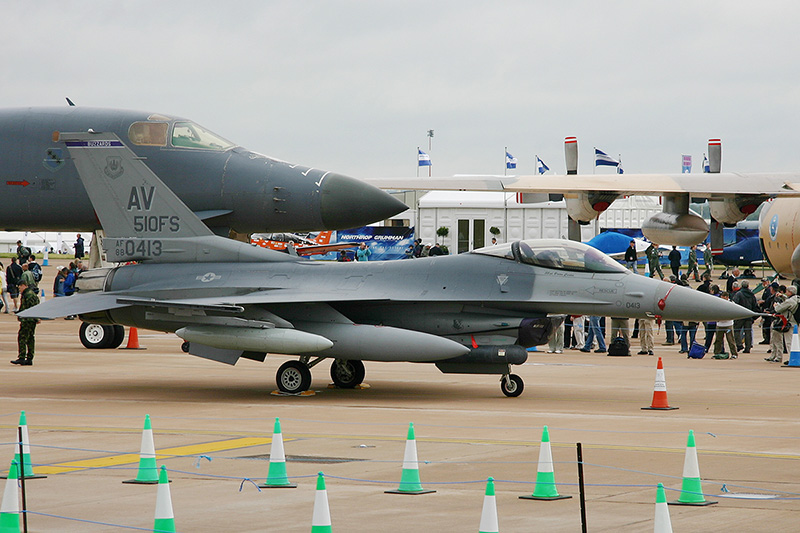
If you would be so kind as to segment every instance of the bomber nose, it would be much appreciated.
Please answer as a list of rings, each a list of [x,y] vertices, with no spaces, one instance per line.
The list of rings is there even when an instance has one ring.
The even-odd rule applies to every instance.
[[[656,302],[663,317],[668,320],[709,321],[740,319],[757,316],[757,314],[735,303],[694,290],[679,286],[675,286]]]
[[[346,229],[366,225],[377,221],[386,219],[408,209],[406,205],[381,189],[347,176],[331,173],[325,176],[320,187],[320,201],[322,221],[326,229]]]

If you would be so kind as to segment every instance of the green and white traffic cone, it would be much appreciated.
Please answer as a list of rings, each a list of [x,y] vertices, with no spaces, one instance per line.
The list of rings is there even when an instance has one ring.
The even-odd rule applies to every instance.
[[[432,493],[437,492],[434,490],[425,490],[421,485],[419,470],[415,435],[413,423],[410,423],[407,438],[401,479],[398,490],[386,491],[384,493],[399,494],[415,494],[413,495]]]
[[[542,438],[539,455],[537,474],[535,486],[533,494],[529,496],[520,496],[519,499],[548,500],[570,499],[573,496],[560,495],[555,484],[553,462],[548,428],[545,424],[543,428]]]
[[[44,475],[38,475],[34,473],[31,458],[29,436],[25,410],[20,412],[19,423],[19,428],[22,434],[22,453],[20,456],[19,443],[15,446],[14,462],[16,460],[18,467],[18,473],[20,470],[21,465],[22,476],[26,479],[42,479],[48,477]],[[17,433],[14,440],[18,442],[19,434]],[[0,479],[5,478],[5,476],[1,476]]]
[[[0,504],[0,533],[20,533],[20,513],[18,483],[18,464],[15,459],[11,464],[6,482],[2,500]]]
[[[139,465],[137,475],[135,479],[123,481],[123,483],[130,484],[154,484],[159,483],[159,472],[156,463],[156,458],[152,427],[149,413],[145,418],[144,427],[141,440]]]
[[[312,524],[311,533],[332,533],[332,526],[325,482],[323,472],[319,471],[318,475],[312,519]]]
[[[665,490],[663,484],[658,483],[655,508],[654,533],[672,533],[672,529],[668,506],[666,499]]]
[[[270,452],[270,458],[268,474],[265,484],[257,485],[261,488],[296,488],[298,485],[290,483],[287,472],[285,458],[281,428],[279,417],[275,420]]]
[[[499,529],[496,502],[494,481],[492,477],[488,477],[487,481],[479,529],[479,533],[499,533]]]
[[[683,473],[683,479],[680,497],[676,502],[668,502],[673,505],[706,506],[718,503],[718,502],[705,500],[702,490],[694,433],[691,429],[688,436]]]
[[[154,527],[153,529],[154,533],[175,533],[176,531],[168,476],[166,467],[162,465],[159,474],[158,479],[157,498],[155,510]]]

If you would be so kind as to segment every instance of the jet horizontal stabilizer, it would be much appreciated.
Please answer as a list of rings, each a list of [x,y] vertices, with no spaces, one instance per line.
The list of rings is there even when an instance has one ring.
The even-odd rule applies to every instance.
[[[68,297],[52,298],[40,304],[19,313],[18,316],[22,318],[53,319],[74,315],[82,315],[124,307],[131,304],[118,302],[117,295],[105,293],[94,293],[90,294],[82,294]]]

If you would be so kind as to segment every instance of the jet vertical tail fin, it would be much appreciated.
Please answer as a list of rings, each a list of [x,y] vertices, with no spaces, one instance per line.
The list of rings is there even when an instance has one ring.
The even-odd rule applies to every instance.
[[[254,260],[286,260],[284,254],[271,254],[264,250],[257,250],[246,244],[217,236],[149,169],[142,159],[133,152],[113,133],[82,132],[78,133],[61,133],[59,137],[65,143],[106,235],[103,245],[109,261],[196,262]]]

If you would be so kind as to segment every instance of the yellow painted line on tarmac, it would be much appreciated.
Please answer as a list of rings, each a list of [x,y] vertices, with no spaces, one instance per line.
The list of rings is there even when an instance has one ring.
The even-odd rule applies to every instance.
[[[193,445],[189,445],[156,450],[156,459],[166,459],[176,457],[198,455],[248,447],[264,445],[271,443],[271,438],[258,438],[248,437]],[[139,454],[123,454],[114,456],[68,462],[36,467],[36,474],[58,474],[88,469],[101,468],[137,463],[139,459]]]

